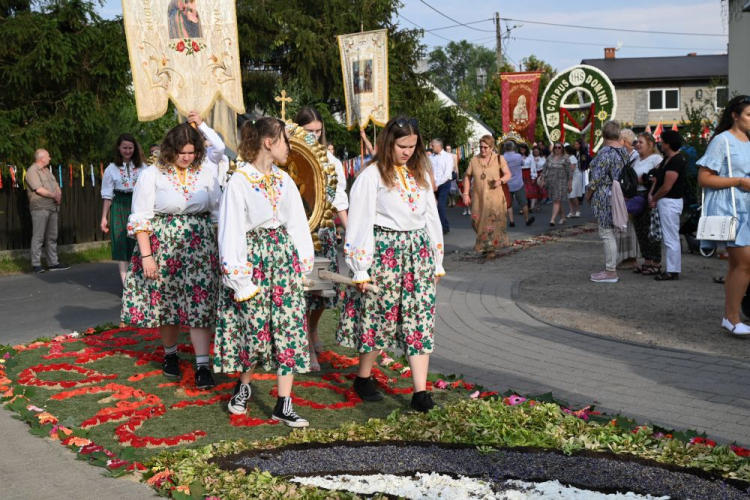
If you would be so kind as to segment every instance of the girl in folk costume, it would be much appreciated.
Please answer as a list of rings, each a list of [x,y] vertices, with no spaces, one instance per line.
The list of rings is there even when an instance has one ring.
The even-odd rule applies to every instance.
[[[309,372],[309,356],[303,283],[303,273],[311,273],[314,260],[314,249],[301,196],[292,178],[273,164],[286,162],[289,152],[289,146],[283,121],[265,116],[254,123],[247,122],[242,126],[237,169],[228,182],[222,199],[219,230],[219,246],[224,276],[218,308],[216,333],[214,341],[214,371],[229,373],[240,372],[240,377],[227,408],[234,414],[245,414],[251,394],[250,381],[255,364],[277,372],[278,401],[271,417],[292,427],[306,427],[308,422],[293,411],[291,396],[294,374]]]
[[[209,351],[218,290],[219,270],[215,230],[221,193],[216,179],[208,169],[201,167],[205,154],[204,137],[186,122],[171,129],[161,144],[159,160],[141,173],[133,195],[133,208],[128,225],[128,234],[137,238],[137,246],[126,277],[121,321],[134,326],[159,328],[165,353],[163,372],[166,377],[181,377],[177,347],[179,326],[188,326],[196,357],[195,383],[198,388],[205,389],[215,386],[209,367]]]
[[[115,147],[115,160],[107,168],[102,179],[101,195],[104,201],[100,226],[103,233],[110,233],[111,241],[112,259],[118,261],[121,280],[124,284],[129,262],[132,258],[135,242],[127,233],[128,218],[131,212],[131,208],[133,192],[140,173],[144,167],[144,155],[136,139],[130,133],[123,133],[118,137]]]
[[[322,350],[322,344],[319,338],[318,331],[319,321],[325,309],[332,309],[337,307],[339,298],[338,287],[334,287],[335,297],[325,298],[309,293],[305,294],[307,302],[311,366],[311,370],[319,372],[320,366],[317,360],[317,356]],[[347,213],[349,202],[346,190],[346,179],[342,163],[329,151],[327,152],[328,162],[334,165],[338,183],[332,205],[337,212],[345,231],[347,227]],[[325,128],[321,115],[315,108],[306,107],[301,109],[295,118],[295,122],[307,131],[314,134],[321,144],[326,145]],[[318,233],[322,249],[320,256],[330,260],[328,270],[339,274],[339,269],[336,232],[334,228],[321,228]]]
[[[345,249],[346,262],[353,272],[357,289],[348,287],[336,340],[342,345],[358,349],[360,353],[360,363],[353,390],[365,401],[383,400],[371,375],[371,370],[380,349],[401,348],[407,352],[415,388],[410,407],[425,413],[435,406],[426,388],[429,355],[432,351],[436,287],[443,274],[443,236],[435,198],[429,179],[429,166],[416,120],[400,116],[389,121],[378,138],[377,153],[371,164],[359,174],[352,189]],[[381,288],[378,294],[365,291],[367,281]]]

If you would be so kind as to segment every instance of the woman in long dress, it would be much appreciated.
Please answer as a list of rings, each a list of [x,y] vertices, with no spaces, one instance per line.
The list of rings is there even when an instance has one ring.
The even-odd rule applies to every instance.
[[[129,262],[131,261],[135,245],[135,240],[128,237],[127,230],[128,219],[131,212],[133,193],[139,174],[144,168],[144,155],[136,139],[130,133],[123,133],[118,137],[115,147],[115,160],[106,168],[102,180],[101,195],[104,201],[100,226],[103,233],[110,233],[112,260],[118,261],[121,280],[124,284]]]
[[[556,219],[559,213],[560,219],[559,224],[564,224],[566,219],[563,213],[563,200],[568,199],[568,195],[572,190],[572,178],[570,167],[569,156],[564,153],[563,146],[560,142],[555,142],[553,148],[552,154],[547,158],[542,175],[542,180],[544,187],[548,190],[549,198],[553,203],[553,207],[551,219],[549,224],[554,227]]]
[[[578,160],[576,157],[576,152],[573,146],[567,145],[565,147],[565,154],[569,156],[572,184],[572,189],[568,195],[570,211],[566,216],[570,218],[576,218],[580,217],[580,204],[579,200],[583,195],[583,190],[582,175],[579,169]]]
[[[502,185],[510,180],[511,174],[503,157],[498,155],[493,150],[495,141],[491,135],[485,135],[480,140],[480,154],[472,158],[465,174],[463,201],[467,206],[471,203],[472,211],[472,226],[476,233],[475,251],[486,255],[486,259],[494,259],[498,248],[509,246],[506,224],[507,202],[503,193]],[[469,183],[467,179],[473,179],[473,198],[469,193]]]
[[[242,159],[228,183],[222,199],[219,229],[219,245],[224,277],[218,306],[216,335],[214,341],[214,371],[241,374],[227,407],[232,414],[245,414],[251,394],[250,380],[256,364],[276,372],[278,399],[271,418],[292,427],[307,427],[309,422],[294,412],[291,397],[294,374],[309,372],[309,355],[302,274],[311,272],[314,259],[314,249],[301,196],[292,178],[273,164],[286,162],[290,150],[284,124],[277,119],[265,117],[253,122],[244,122],[241,131],[241,141],[238,151]]]
[[[345,248],[346,263],[352,270],[357,289],[349,287],[342,307],[337,339],[341,345],[357,349],[360,354],[360,362],[353,389],[363,400],[373,402],[384,399],[370,373],[381,349],[403,349],[408,357],[413,383],[412,408],[425,413],[435,406],[426,385],[430,354],[434,348],[434,331],[437,283],[443,274],[443,236],[435,198],[429,175],[429,165],[416,120],[398,116],[390,120],[378,137],[377,153],[372,163],[360,172],[351,191],[348,229]],[[379,293],[366,291],[365,284],[370,281],[380,289]]]

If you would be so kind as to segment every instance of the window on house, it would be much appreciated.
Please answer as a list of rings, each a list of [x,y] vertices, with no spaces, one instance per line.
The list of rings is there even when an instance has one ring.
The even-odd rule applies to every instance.
[[[679,89],[651,89],[649,92],[649,111],[678,110],[680,109],[679,102]]]
[[[729,95],[727,87],[716,87],[715,92],[715,106],[716,110],[722,110],[727,104],[729,100]]]

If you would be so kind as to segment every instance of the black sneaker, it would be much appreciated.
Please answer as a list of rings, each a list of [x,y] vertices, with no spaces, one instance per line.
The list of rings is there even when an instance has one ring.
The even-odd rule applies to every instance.
[[[356,393],[363,401],[374,402],[383,401],[383,396],[377,389],[376,382],[371,378],[373,377],[364,378],[357,376],[354,381],[353,388]]]
[[[49,271],[57,271],[66,270],[70,269],[70,266],[62,263],[58,263],[57,265],[49,267]]]
[[[165,355],[163,365],[163,375],[170,378],[178,378],[182,375],[179,366],[179,356],[175,353],[171,354]]]
[[[33,274],[41,274],[46,272],[46,270],[41,266],[33,266],[32,271]]]
[[[535,217],[533,216],[526,221],[526,226],[529,226],[534,223],[535,219]]]
[[[310,423],[294,412],[291,397],[279,397],[275,408],[272,415],[272,419],[283,423],[290,427],[296,428],[307,427]]]
[[[507,225],[512,228],[515,227],[515,222],[511,222]]]
[[[410,405],[412,409],[425,413],[426,413],[432,409],[436,406],[431,397],[430,393],[426,391],[414,392]]]
[[[233,394],[228,404],[228,409],[230,413],[237,415],[244,415],[247,411],[247,405],[251,395],[251,388],[249,384],[244,384],[240,381],[238,381],[234,389]]]
[[[195,383],[197,388],[203,390],[212,388],[216,385],[211,373],[207,366],[199,366],[195,373]]]

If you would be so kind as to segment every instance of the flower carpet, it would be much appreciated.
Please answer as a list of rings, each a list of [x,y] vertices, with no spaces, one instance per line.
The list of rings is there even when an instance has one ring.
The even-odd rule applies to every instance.
[[[237,379],[218,374],[216,388],[203,392],[194,387],[193,351],[185,337],[180,342],[182,377],[179,381],[165,379],[161,373],[162,350],[157,330],[103,327],[24,345],[0,347],[0,393],[6,407],[29,424],[32,434],[66,445],[83,460],[106,469],[113,476],[136,474],[163,495],[178,498],[354,498],[355,492],[324,490],[324,483],[293,482],[291,477],[311,475],[236,465],[230,458],[297,447],[303,449],[347,443],[428,443],[468,447],[481,457],[499,457],[505,450],[534,451],[544,450],[568,457],[596,453],[648,461],[651,467],[672,466],[691,474],[699,472],[710,485],[717,484],[740,496],[746,494],[750,485],[750,450],[731,445],[722,445],[694,433],[678,433],[633,422],[624,417],[599,415],[592,406],[577,410],[546,395],[534,397],[488,391],[457,376],[430,375],[428,386],[441,408],[424,415],[407,411],[411,395],[411,374],[405,361],[382,354],[373,374],[386,399],[380,404],[365,403],[350,389],[358,361],[354,352],[337,346],[319,356],[323,371],[296,377],[293,389],[294,408],[311,423],[308,429],[294,431],[269,419],[275,400],[275,374],[259,372],[252,377],[253,395],[247,416],[230,416],[225,407]],[[320,326],[328,346],[332,346],[333,317],[328,312]],[[352,471],[343,466],[313,471],[317,474]],[[397,471],[399,475],[434,471],[411,469]],[[518,479],[498,473],[496,480]]]

